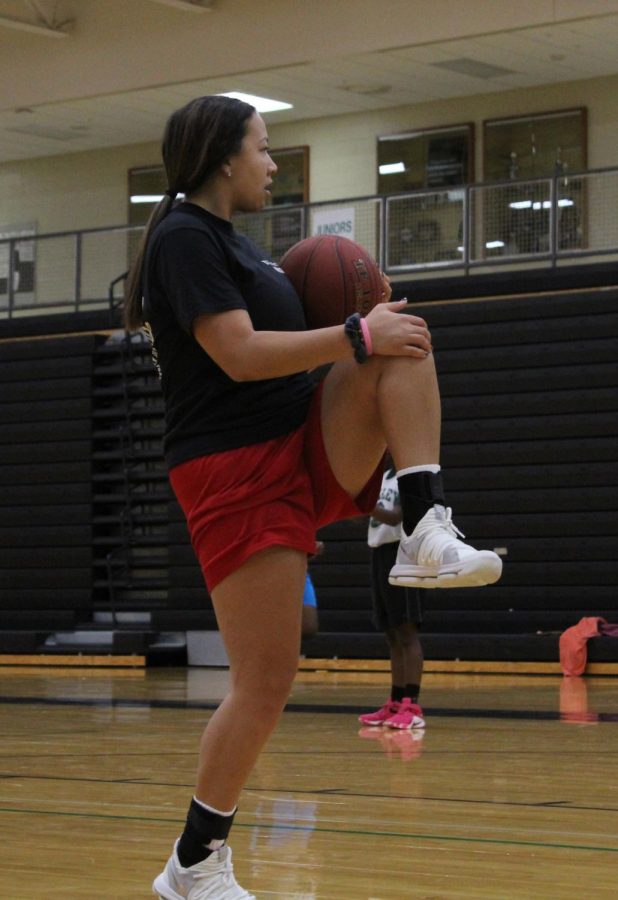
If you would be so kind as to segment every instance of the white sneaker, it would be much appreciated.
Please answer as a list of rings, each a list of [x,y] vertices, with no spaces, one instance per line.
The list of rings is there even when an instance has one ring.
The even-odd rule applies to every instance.
[[[451,522],[452,510],[436,503],[417,524],[412,534],[401,539],[395,564],[389,574],[389,584],[405,587],[443,588],[475,587],[494,583],[499,579],[502,571],[502,561],[496,553],[486,550],[479,551],[457,538],[465,536]]]
[[[234,878],[231,857],[231,848],[224,846],[199,863],[187,868],[181,866],[176,851],[177,841],[172,854],[164,870],[153,882],[153,893],[158,894],[161,900],[257,900],[254,896],[240,887]]]

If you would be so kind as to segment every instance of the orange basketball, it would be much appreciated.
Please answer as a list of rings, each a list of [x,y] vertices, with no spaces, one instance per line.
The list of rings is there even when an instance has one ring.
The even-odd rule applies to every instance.
[[[284,255],[279,263],[297,291],[304,308],[307,325],[310,329],[343,324],[348,316],[356,312],[364,316],[382,299],[383,284],[379,268],[369,253],[359,244],[345,237],[330,235],[320,235],[302,240],[292,246]]]

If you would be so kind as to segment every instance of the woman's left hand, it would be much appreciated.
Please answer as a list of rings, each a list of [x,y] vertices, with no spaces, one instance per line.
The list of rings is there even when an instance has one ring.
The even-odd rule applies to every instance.
[[[390,356],[402,356],[427,357],[432,351],[431,335],[424,319],[414,315],[404,314],[403,311],[408,302],[405,297],[399,300],[376,304],[364,319],[369,327],[374,354]]]

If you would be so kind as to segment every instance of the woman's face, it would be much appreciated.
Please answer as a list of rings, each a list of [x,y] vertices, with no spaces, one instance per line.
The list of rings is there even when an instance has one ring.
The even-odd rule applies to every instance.
[[[270,195],[269,189],[277,167],[268,153],[268,137],[265,123],[259,114],[254,113],[248,121],[245,137],[243,139],[240,152],[230,158],[230,187],[232,191],[232,204],[235,211],[251,212],[264,207]]]

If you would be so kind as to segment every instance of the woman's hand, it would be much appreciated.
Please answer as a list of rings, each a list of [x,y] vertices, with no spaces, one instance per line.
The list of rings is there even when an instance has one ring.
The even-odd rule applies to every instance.
[[[420,317],[401,313],[408,301],[404,299],[392,302],[384,302],[376,305],[366,317],[366,322],[370,332],[373,351],[375,355],[400,356],[410,356],[420,358],[424,358],[432,352],[431,336],[425,321]]]

